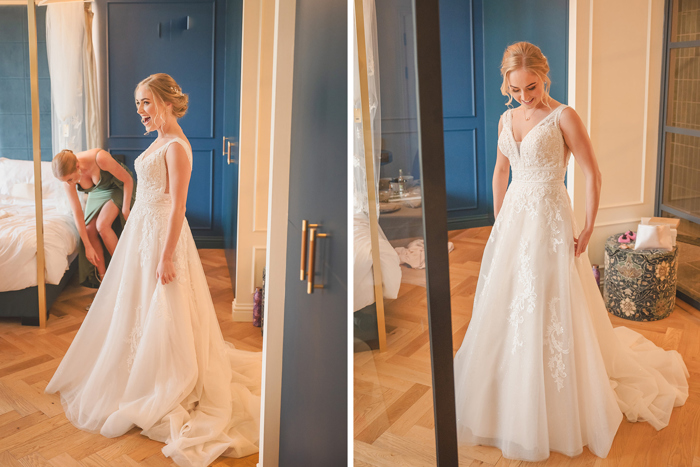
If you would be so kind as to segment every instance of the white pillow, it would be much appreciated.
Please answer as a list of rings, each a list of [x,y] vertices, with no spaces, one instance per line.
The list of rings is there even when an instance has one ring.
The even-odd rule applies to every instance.
[[[668,225],[649,225],[639,224],[636,235],[635,250],[654,249],[659,249],[669,251],[673,249],[673,241],[670,226]]]
[[[33,161],[0,158],[0,195],[12,195],[13,185],[19,183],[34,183],[34,170]],[[53,176],[51,166],[51,162],[45,161],[41,161],[42,187],[42,199],[58,199],[65,198],[65,194],[60,181]],[[31,199],[34,199],[33,193]]]
[[[34,201],[35,197],[35,185],[32,183],[15,183],[12,188],[11,196],[15,198],[20,198],[29,200]]]

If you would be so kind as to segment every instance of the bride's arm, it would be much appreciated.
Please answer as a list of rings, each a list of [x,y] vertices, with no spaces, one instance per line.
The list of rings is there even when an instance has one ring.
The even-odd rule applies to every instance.
[[[575,256],[579,256],[587,248],[594,226],[599,204],[602,178],[589,136],[583,123],[577,113],[572,108],[565,108],[560,117],[560,127],[566,143],[586,177],[586,216],[585,225],[575,242]]]
[[[175,270],[173,262],[173,256],[180,234],[185,216],[188,187],[191,173],[191,166],[185,150],[181,144],[171,144],[168,148],[165,155],[168,178],[169,190],[172,201],[171,211],[169,217],[165,244],[156,273],[156,278],[164,284],[171,282],[175,277]]]
[[[494,211],[494,219],[498,217],[507,190],[510,167],[509,159],[501,152],[500,148],[497,148],[497,159],[494,171],[492,183]],[[498,135],[500,135],[502,128],[502,117],[499,123]]]

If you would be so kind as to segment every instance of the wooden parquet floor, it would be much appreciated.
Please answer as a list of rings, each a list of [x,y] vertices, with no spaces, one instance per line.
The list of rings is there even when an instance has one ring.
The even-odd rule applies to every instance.
[[[436,466],[426,297],[425,288],[402,283],[398,299],[386,302],[386,320],[389,331],[387,352],[365,351],[354,354],[354,457],[356,466]],[[503,458],[500,449],[483,446],[460,446],[460,466],[469,467],[559,466],[580,467],[700,467],[700,311],[677,299],[675,310],[670,317],[657,322],[639,323],[610,316],[614,326],[625,325],[639,332],[662,348],[679,350],[690,371],[690,395],[684,407],[674,409],[669,426],[658,432],[647,423],[622,422],[607,459],[598,458],[585,448],[583,453],[574,459],[553,452],[546,461],[535,463],[513,461]],[[469,323],[483,250],[490,232],[490,227],[450,232],[449,238],[456,246],[450,255],[453,343],[455,353],[460,346]]]
[[[67,467],[91,467],[176,466],[160,452],[163,445],[139,434],[141,429],[135,428],[119,438],[107,438],[78,430],[65,417],[58,395],[45,395],[44,390],[81,325],[86,313],[85,309],[91,302],[96,290],[79,286],[75,280],[64,291],[52,307],[46,329],[21,326],[18,320],[0,319],[0,467],[36,466]],[[223,250],[199,250],[217,314],[225,338],[240,349],[262,351],[262,337],[259,329],[248,323],[235,323],[231,321],[231,306],[233,295]],[[220,458],[211,465],[255,467],[259,458],[257,454],[242,459]]]

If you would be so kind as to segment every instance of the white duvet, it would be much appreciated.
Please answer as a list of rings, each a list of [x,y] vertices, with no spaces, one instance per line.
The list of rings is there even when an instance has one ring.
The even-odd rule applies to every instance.
[[[370,230],[368,218],[363,214],[355,214],[353,227],[354,233],[354,296],[353,308],[355,312],[375,302]],[[397,298],[401,282],[402,272],[400,266],[399,256],[386,238],[380,226],[379,231],[379,246],[384,298],[393,299]]]
[[[37,244],[35,214],[33,194],[33,174],[31,161],[17,161],[0,158],[0,292],[18,290],[37,285]],[[79,238],[66,197],[58,181],[51,175],[49,163],[43,162],[42,167],[43,204],[46,284],[58,284],[69,265],[69,260],[77,250]]]

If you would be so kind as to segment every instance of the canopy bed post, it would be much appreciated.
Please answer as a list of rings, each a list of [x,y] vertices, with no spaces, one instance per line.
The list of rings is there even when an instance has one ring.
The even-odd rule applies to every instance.
[[[34,170],[35,206],[36,218],[37,254],[37,281],[39,318],[40,328],[46,328],[46,312],[45,259],[43,221],[42,182],[41,173],[40,115],[38,77],[38,57],[36,11],[34,0],[27,0],[29,57],[30,69],[31,108],[32,120],[32,139]]]
[[[372,140],[372,128],[371,124],[367,67],[367,59],[365,33],[365,21],[363,0],[355,0],[355,22],[357,43],[361,109],[361,116],[355,115],[356,119],[361,117],[363,132],[363,140],[366,174],[371,245],[375,297],[379,346],[380,352],[386,351],[386,331],[384,307],[383,280],[380,256],[377,208],[375,184],[374,155]]]

